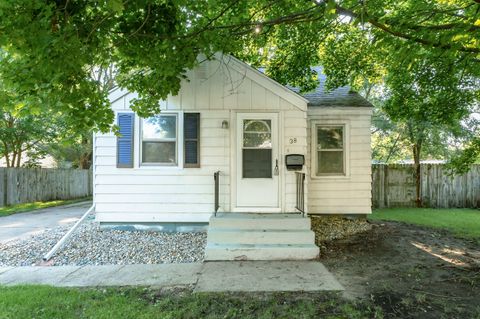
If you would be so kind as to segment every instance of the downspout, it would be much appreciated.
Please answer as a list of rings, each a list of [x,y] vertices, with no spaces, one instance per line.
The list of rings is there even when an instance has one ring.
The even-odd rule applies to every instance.
[[[48,253],[44,255],[43,260],[45,261],[49,261],[57,251],[59,249],[65,244],[73,233],[78,227],[94,209],[95,208],[95,204],[93,204],[84,214],[73,226],[55,245]]]

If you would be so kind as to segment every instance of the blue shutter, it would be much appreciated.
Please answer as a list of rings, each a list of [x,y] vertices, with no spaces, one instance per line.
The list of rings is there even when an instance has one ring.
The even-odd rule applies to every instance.
[[[185,113],[184,116],[184,167],[200,167],[200,113]]]
[[[122,168],[133,168],[133,148],[134,138],[133,140],[134,132],[134,113],[118,113],[118,123],[120,136],[117,137],[117,167]]]

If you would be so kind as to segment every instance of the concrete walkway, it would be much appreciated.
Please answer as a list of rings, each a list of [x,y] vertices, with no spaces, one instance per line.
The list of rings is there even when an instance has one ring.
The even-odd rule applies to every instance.
[[[312,261],[236,261],[234,262],[213,262],[182,264],[132,265],[88,266],[19,267],[9,268],[0,268],[0,285],[43,284],[64,287],[91,287],[124,286],[181,287],[191,288],[196,292],[224,292],[228,291],[245,292],[298,291],[339,291],[344,289],[331,273],[320,262]]]
[[[52,228],[77,221],[87,210],[92,205],[91,201],[86,201],[69,205],[47,208],[30,212],[14,214],[0,218],[0,244],[13,240],[26,238]]]

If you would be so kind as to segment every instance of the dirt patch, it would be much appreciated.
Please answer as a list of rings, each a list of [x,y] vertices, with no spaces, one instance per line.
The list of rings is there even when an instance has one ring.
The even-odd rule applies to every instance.
[[[346,296],[370,301],[382,308],[387,318],[458,318],[462,317],[475,318],[480,317],[480,248],[479,242],[456,238],[447,232],[400,223],[388,222],[383,223],[373,222],[371,230],[336,240],[326,240],[321,242],[321,260],[346,288]]]

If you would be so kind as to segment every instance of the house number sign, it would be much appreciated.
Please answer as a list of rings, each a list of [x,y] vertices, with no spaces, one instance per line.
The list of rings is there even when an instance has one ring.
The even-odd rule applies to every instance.
[[[289,140],[290,144],[296,144],[297,142],[297,138],[290,138]]]

